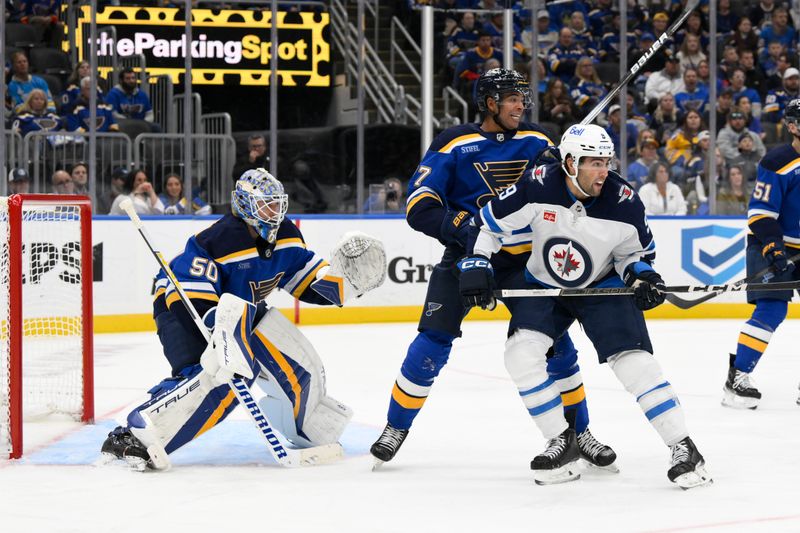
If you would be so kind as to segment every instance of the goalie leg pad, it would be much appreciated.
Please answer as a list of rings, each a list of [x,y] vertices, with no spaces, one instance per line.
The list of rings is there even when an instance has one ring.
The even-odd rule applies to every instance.
[[[633,395],[648,420],[668,446],[675,444],[688,436],[688,431],[680,403],[671,385],[664,377],[661,367],[652,354],[639,350],[621,352],[608,359],[609,365],[626,390]]]
[[[547,374],[546,363],[546,354],[553,343],[553,339],[541,332],[527,329],[517,329],[507,341],[505,351],[505,362],[506,368],[515,384],[526,408],[545,438],[552,439],[566,430],[568,426],[564,416],[560,392],[557,383]]]
[[[341,306],[348,300],[361,295],[380,286],[386,278],[387,268],[386,254],[383,244],[379,239],[363,233],[354,231],[346,233],[332,251],[331,256],[330,266],[319,271],[316,280],[310,286],[322,296],[334,304]]]
[[[325,370],[321,359],[308,339],[287,319],[277,309],[270,309],[256,326],[251,344],[255,355],[260,364],[259,387],[266,393],[266,397],[259,401],[259,406],[268,413],[273,425],[294,444],[304,447],[333,443],[340,437],[352,415],[352,409],[326,396]]]

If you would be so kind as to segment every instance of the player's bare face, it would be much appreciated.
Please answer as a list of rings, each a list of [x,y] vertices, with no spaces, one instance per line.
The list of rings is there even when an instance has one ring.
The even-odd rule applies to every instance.
[[[601,158],[585,157],[581,159],[578,169],[578,175],[577,179],[581,189],[593,197],[599,196],[608,174],[610,163],[610,158]]]
[[[502,123],[507,129],[517,129],[522,118],[524,110],[524,99],[522,95],[518,93],[513,93],[503,97],[499,106],[499,116]]]

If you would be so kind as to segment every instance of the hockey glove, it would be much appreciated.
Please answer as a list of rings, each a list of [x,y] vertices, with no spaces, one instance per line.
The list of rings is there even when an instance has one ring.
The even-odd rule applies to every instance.
[[[784,244],[782,241],[769,241],[762,249],[762,254],[772,268],[773,268],[776,275],[793,271],[795,267],[794,263],[788,261]]]
[[[643,311],[654,308],[663,303],[666,295],[664,291],[666,288],[664,281],[661,276],[650,267],[647,263],[639,262],[628,266],[624,275],[623,280],[627,286],[634,288],[634,298],[636,306]]]
[[[497,304],[493,294],[493,290],[495,286],[493,271],[490,261],[486,257],[480,256],[469,256],[460,260],[457,265],[460,272],[460,291],[463,303],[466,308],[477,306],[483,309],[493,310]]]
[[[459,211],[447,210],[441,226],[441,231],[442,239],[446,244],[457,243],[466,249],[470,221],[471,217],[467,211]]]

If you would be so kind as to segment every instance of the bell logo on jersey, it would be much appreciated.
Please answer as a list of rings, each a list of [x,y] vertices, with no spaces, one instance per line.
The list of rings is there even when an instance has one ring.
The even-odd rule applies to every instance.
[[[543,219],[546,221],[552,222],[556,222],[556,213],[557,212],[545,210],[543,214]]]
[[[578,287],[587,281],[592,273],[592,265],[590,256],[587,250],[580,244],[571,240],[559,237],[555,237],[548,240],[542,248],[545,268],[556,283],[565,287]]]

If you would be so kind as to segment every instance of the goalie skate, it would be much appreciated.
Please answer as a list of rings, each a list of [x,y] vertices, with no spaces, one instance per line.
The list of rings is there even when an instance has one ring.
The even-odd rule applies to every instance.
[[[739,409],[756,409],[762,396],[752,380],[749,373],[738,370],[734,365],[735,355],[731,353],[729,370],[727,379],[723,389],[724,394],[721,405]]]
[[[611,473],[619,473],[619,469],[616,465],[616,454],[612,448],[598,441],[587,428],[577,436],[577,440],[581,458],[588,465],[592,468],[598,470]]]
[[[671,467],[668,471],[668,478],[685,490],[714,482],[705,469],[704,464],[704,458],[699,452],[691,439],[687,437],[671,447],[672,454]]]
[[[574,430],[568,429],[549,441],[547,447],[541,454],[536,456],[531,463],[535,483],[539,485],[545,485],[563,483],[579,479],[578,460],[580,456],[580,450]]]
[[[108,464],[116,460],[122,460],[132,469],[136,471],[142,472],[146,470],[148,466],[152,467],[150,456],[144,445],[128,430],[119,426],[109,433],[107,438],[103,443],[101,449],[101,453],[103,457],[101,464]]]

